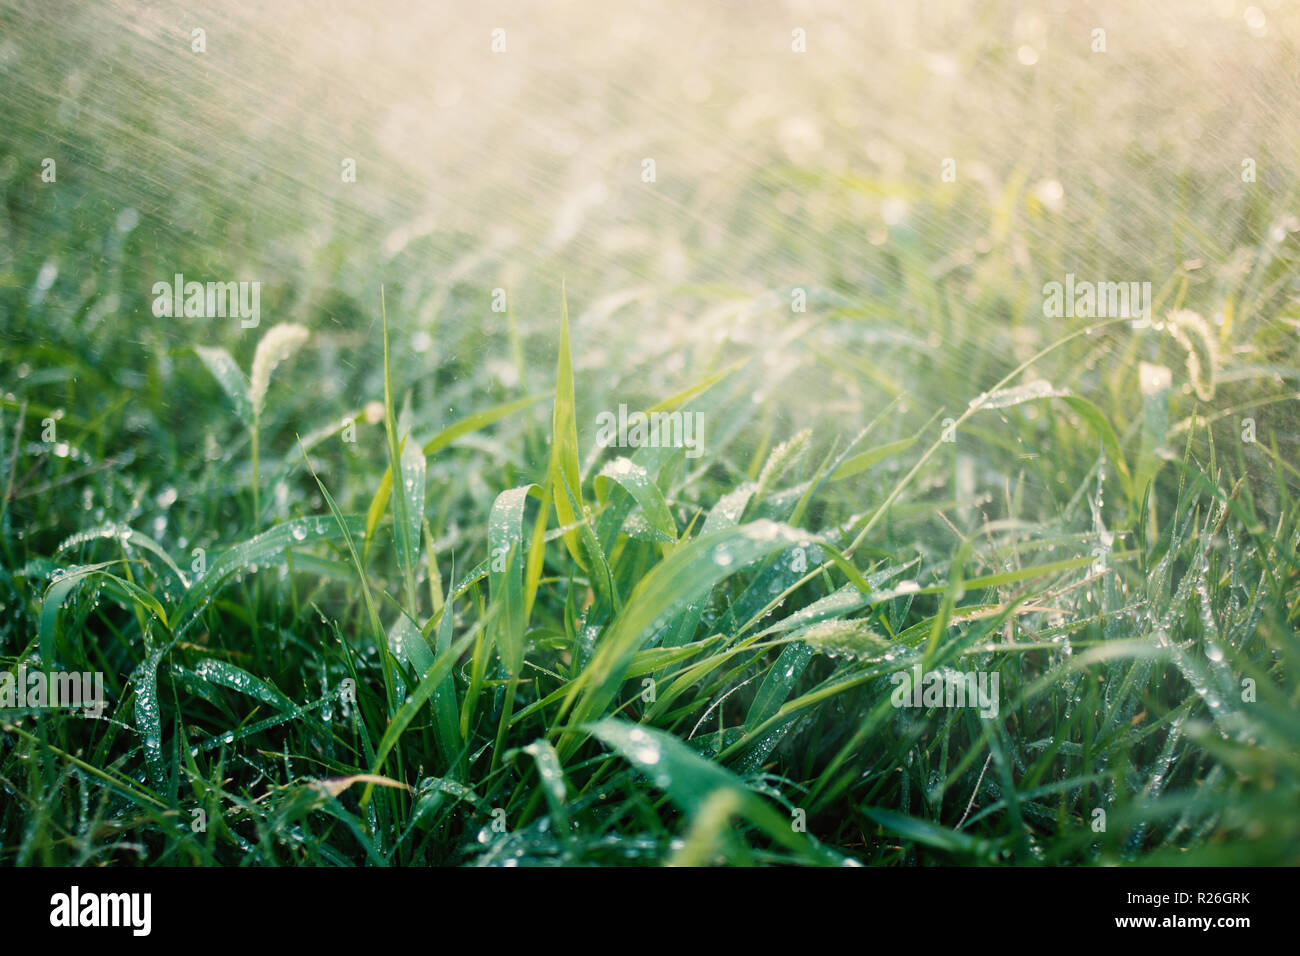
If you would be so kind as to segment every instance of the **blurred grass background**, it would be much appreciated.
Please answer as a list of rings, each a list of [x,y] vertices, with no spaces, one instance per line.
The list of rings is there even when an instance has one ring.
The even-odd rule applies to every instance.
[[[589,360],[673,372],[679,362],[646,360],[738,337],[756,343],[792,323],[789,313],[750,304],[772,290],[806,287],[867,315],[880,334],[910,333],[926,346],[906,375],[884,376],[932,402],[961,407],[973,386],[1068,331],[1040,314],[1042,284],[1065,274],[1151,281],[1168,304],[1186,278],[1185,305],[1217,318],[1228,349],[1256,346],[1262,308],[1286,301],[1260,261],[1294,225],[1296,135],[1285,106],[1296,97],[1295,10],[1261,2],[1262,27],[1252,32],[1240,4],[1015,4],[950,2],[907,11],[881,4],[633,5],[609,12],[586,4],[449,6],[383,3],[362,16],[340,4],[233,4],[221,11],[162,4],[5,4],[0,64],[6,130],[1,161],[7,328],[13,338],[44,336],[68,345],[93,334],[104,366],[152,377],[169,350],[207,339],[250,349],[230,323],[157,322],[147,312],[152,282],[173,275],[261,280],[267,316],[306,323],[356,345],[372,332],[378,285],[388,288],[394,323],[422,369],[511,360],[503,320],[489,311],[491,288],[507,287],[528,358],[551,347],[556,281],[567,275],[580,329],[589,321],[604,351]],[[790,392],[815,408],[857,386],[815,375]],[[328,395],[374,393],[374,383],[330,366],[320,378]],[[36,320],[28,311],[42,269],[55,270]],[[38,178],[44,156],[60,164],[57,185]],[[207,31],[207,53],[190,52],[192,28]],[[342,158],[357,160],[357,183],[341,182]],[[955,159],[958,182],[940,182],[941,161]],[[791,51],[793,29],[807,30],[808,53]],[[657,183],[640,181],[644,157],[656,160]],[[1106,53],[1092,53],[1092,28],[1106,29]],[[490,31],[506,30],[506,52],[491,53]],[[1241,161],[1254,159],[1259,181],[1241,182]],[[703,313],[712,304],[737,304],[738,315]]]

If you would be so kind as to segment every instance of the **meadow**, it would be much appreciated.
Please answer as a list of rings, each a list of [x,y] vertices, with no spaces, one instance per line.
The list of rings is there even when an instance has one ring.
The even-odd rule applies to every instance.
[[[0,863],[6,866],[849,865],[1294,865],[1300,862],[1300,455],[1300,124],[1300,9],[1278,2],[715,3],[419,5],[79,3],[0,0],[0,670],[0,793]],[[102,713],[25,696],[28,679],[101,675]]]

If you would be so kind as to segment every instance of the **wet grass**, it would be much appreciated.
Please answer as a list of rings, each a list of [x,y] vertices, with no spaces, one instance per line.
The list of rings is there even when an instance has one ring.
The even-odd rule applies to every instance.
[[[24,48],[48,83],[8,66],[2,90],[15,134],[0,147],[6,250],[0,264],[0,665],[104,673],[106,713],[5,708],[0,714],[0,860],[8,865],[842,864],[1300,863],[1300,667],[1295,327],[1294,180],[1242,192],[1188,158],[1177,202],[1133,206],[1142,255],[1083,224],[1131,189],[1150,201],[1166,188],[1168,166],[1131,157],[1098,165],[1089,189],[1065,177],[1079,216],[1053,213],[1043,167],[1001,154],[982,188],[956,192],[929,164],[896,174],[789,159],[744,168],[723,187],[665,177],[656,198],[619,199],[609,221],[644,230],[617,253],[553,239],[552,224],[519,217],[513,239],[488,238],[502,195],[476,193],[485,231],[421,230],[391,207],[327,198],[260,220],[258,199],[289,187],[206,182],[197,150],[168,175],[114,188],[112,156],[142,134],[64,122],[58,182],[40,183],[41,131],[68,63]],[[200,279],[266,277],[261,322],[154,317],[150,288],[179,271]],[[1045,319],[1038,290],[1067,274],[1154,282],[1153,321]],[[596,417],[619,408],[702,415],[699,448],[601,448]],[[916,669],[998,675],[998,707],[895,706],[896,676]],[[865,243],[855,208],[905,194],[908,214]],[[80,100],[133,113],[129,76]],[[672,248],[686,249],[693,269],[670,278]],[[296,158],[302,138],[258,147]],[[19,5],[4,12],[16,30],[33,14]],[[724,254],[706,233],[721,222]]]

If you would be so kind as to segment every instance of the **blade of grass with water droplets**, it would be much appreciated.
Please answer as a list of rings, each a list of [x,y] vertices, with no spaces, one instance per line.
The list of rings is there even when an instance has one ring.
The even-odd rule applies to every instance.
[[[501,492],[494,501],[489,517],[489,543],[491,558],[489,582],[491,600],[498,609],[498,649],[507,672],[517,679],[522,668],[526,625],[523,585],[523,527],[525,503],[528,496],[543,497],[542,489],[535,483]]]
[[[868,515],[855,524],[852,530],[854,535],[844,554],[851,557],[874,527],[925,465],[944,444],[942,436],[932,443],[901,479],[894,486],[884,500]],[[1131,320],[1118,318],[1101,322],[1072,332],[1055,341],[1015,367],[994,385],[993,392],[1001,390],[1024,371],[1049,354],[1074,340],[1118,323]],[[968,420],[980,407],[978,400],[968,406],[954,421],[952,427],[957,429]]]
[[[465,742],[460,732],[459,705],[454,677],[449,673],[433,691],[433,706],[435,718],[434,731],[448,769],[448,776],[458,774],[461,779],[468,778],[464,747]],[[437,656],[449,654],[452,642],[455,592],[449,582],[448,594],[443,604],[442,615],[439,621],[435,647]],[[420,675],[426,674],[433,668],[431,663]]]
[[[538,394],[500,404],[484,411],[470,415],[443,430],[421,448],[426,459],[465,435],[470,434],[518,411],[528,407],[546,398],[547,394]],[[363,558],[368,559],[374,531],[388,506],[392,489],[392,470],[387,468],[375,492],[367,512],[366,529],[366,539],[363,549]]]
[[[312,469],[312,474],[341,533],[361,585],[362,594],[372,629],[372,637],[383,666],[386,689],[387,710],[390,714],[394,705],[392,665],[387,643],[387,636],[383,628],[373,596],[368,577],[357,553],[346,519],[339,510],[332,496]]]
[[[508,678],[491,765],[496,766],[514,707],[516,690],[523,666],[526,624],[522,555],[524,508],[529,493],[542,498],[541,488],[535,484],[507,490],[498,495],[493,504],[489,518],[489,543],[491,555],[490,596],[497,617],[496,644]]]
[[[161,788],[166,785],[167,768],[162,745],[161,714],[157,689],[157,669],[167,647],[153,647],[136,669],[134,678],[136,699],[135,708],[136,726],[139,733],[149,775],[155,787]]]
[[[685,812],[695,817],[720,794],[731,794],[732,809],[758,827],[765,835],[811,862],[836,865],[846,862],[844,858],[821,847],[805,836],[797,833],[760,797],[732,772],[705,758],[675,737],[662,731],[616,718],[605,718],[582,728],[625,758]]]
[[[567,799],[566,789],[562,767],[557,754],[552,745],[544,739],[539,738],[520,749],[534,760],[555,827],[562,836],[568,836],[570,828],[566,805]]]
[[[716,531],[736,526],[757,489],[756,484],[747,481],[720,499],[710,511],[702,527],[701,536]],[[684,645],[695,635],[704,609],[704,600],[702,596],[689,605],[672,631],[664,636],[662,644],[669,647]]]
[[[390,722],[376,750],[371,773],[379,774],[388,755],[424,703],[434,691],[450,674],[460,656],[470,645],[479,631],[492,617],[490,612],[479,624],[453,644],[447,653],[441,654],[416,687],[410,693]],[[371,789],[368,785],[361,801],[363,806],[368,802]]]
[[[647,411],[648,415],[658,412],[671,411],[693,398],[704,393],[717,384],[748,363],[751,359],[742,359],[727,366],[660,402],[652,406]]]
[[[273,686],[242,669],[227,662],[209,658],[198,662],[191,673],[212,684],[226,687],[240,692],[272,706],[282,712],[298,711],[301,706]],[[318,702],[306,706],[310,708],[315,707]]]
[[[917,442],[919,435],[885,444],[847,459],[837,467],[830,477],[830,481],[838,481],[866,470],[875,464],[893,455],[909,448]]]
[[[639,506],[656,539],[664,543],[675,542],[677,535],[675,524],[662,494],[646,469],[627,458],[620,457],[606,464],[594,481],[594,487],[599,501],[603,504],[608,498],[608,484],[614,482],[627,491]]]
[[[216,592],[227,577],[242,568],[262,564],[281,555],[288,549],[319,541],[336,539],[351,533],[359,533],[362,527],[360,518],[339,516],[333,521],[320,517],[296,518],[276,526],[224,551],[208,565],[206,572],[195,580],[180,601],[173,616],[177,633],[183,633],[204,605]]]
[[[1087,399],[1077,396],[1069,395],[1062,397],[1062,401],[1090,424],[1097,432],[1111,463],[1115,468],[1127,497],[1132,502],[1134,495],[1134,483],[1116,433],[1110,421],[1096,405]]]
[[[808,538],[802,531],[764,520],[737,527],[723,529],[687,542],[658,565],[637,584],[619,616],[604,637],[587,668],[572,684],[561,715],[573,704],[575,722],[582,723],[603,712],[615,696],[632,658],[659,620],[665,621],[708,593],[715,584],[759,558]],[[557,748],[563,760],[579,742],[572,731],[566,732]]]
[[[409,611],[415,614],[418,608],[415,589],[415,576],[420,558],[421,527],[423,518],[426,482],[426,459],[410,440],[408,436],[403,442],[400,454],[402,481],[402,494],[398,497],[403,501],[406,524],[404,533],[398,535],[399,557],[406,579],[408,590]]]
[[[320,708],[329,705],[336,700],[336,693],[332,692],[304,704],[292,704],[291,709],[281,711],[260,721],[241,726],[237,729],[211,735],[197,745],[199,750],[208,751],[216,749],[224,744],[228,745],[271,728],[304,718],[319,712]]]
[[[419,521],[414,522],[414,542],[412,538],[412,520],[410,515],[416,491],[415,480],[419,478],[420,511],[416,514],[422,514],[424,490],[423,482],[424,464],[423,456],[419,456],[418,469],[414,460],[404,454],[409,440],[408,435],[399,442],[391,379],[389,331],[384,294],[381,285],[381,302],[383,341],[384,423],[389,453],[389,474],[401,477],[401,490],[392,499],[394,522],[394,537],[397,545],[398,561],[403,573],[408,612],[417,613],[414,579],[414,568],[419,538]]]
[[[252,427],[254,420],[254,410],[249,398],[249,383],[231,355],[224,348],[197,346],[194,350],[217,381],[232,403],[241,421],[248,427]]]
[[[567,527],[581,520],[584,511],[581,493],[581,479],[576,424],[574,387],[567,300],[562,286],[561,336],[558,350],[556,388],[552,420],[552,444],[548,475],[549,491],[560,527]],[[565,531],[564,541],[573,559],[585,570],[589,570],[587,558],[576,531]]]
[[[155,539],[125,525],[113,524],[92,531],[80,532],[61,543],[55,553],[56,557],[72,547],[99,538],[111,538],[118,541],[125,548],[142,548],[158,557],[184,587],[189,585],[184,574],[171,557]]]
[[[972,856],[983,862],[990,863],[994,861],[996,847],[988,841],[923,820],[882,808],[864,806],[860,812],[890,832],[912,841],[949,853]]]
[[[718,790],[747,790],[742,781],[724,768],[704,758],[676,737],[654,728],[639,725],[617,718],[608,717],[586,725],[582,728],[620,754],[646,775],[657,788],[664,791],[679,808],[689,813],[695,812],[710,794]]]
[[[774,715],[787,698],[814,655],[813,649],[802,643],[794,643],[784,648],[769,670],[754,698],[745,720],[745,730],[750,732],[761,723]]]
[[[390,645],[393,649],[395,657],[405,665],[409,666],[417,676],[422,676],[433,664],[435,655],[421,631],[404,611],[399,612],[389,632]]]
[[[62,606],[74,589],[94,578],[100,578],[118,588],[137,605],[155,617],[164,627],[168,627],[168,615],[153,595],[132,582],[115,576],[104,569],[120,562],[105,562],[100,564],[77,568],[65,574],[48,587],[43,599],[38,626],[38,644],[44,666],[52,666],[57,659],[58,629],[59,614]]]
[[[472,414],[443,430],[423,446],[422,451],[425,456],[430,456],[464,436],[487,426],[518,411],[529,407],[548,397],[546,393],[540,393],[499,404],[484,411]]]

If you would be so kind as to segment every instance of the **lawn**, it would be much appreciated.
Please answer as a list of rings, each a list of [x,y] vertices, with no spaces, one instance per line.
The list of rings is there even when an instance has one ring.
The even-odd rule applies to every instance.
[[[82,3],[0,0],[0,864],[21,865],[1264,865],[1300,863],[1300,414],[1299,10],[1284,2],[923,3],[425,5]]]

